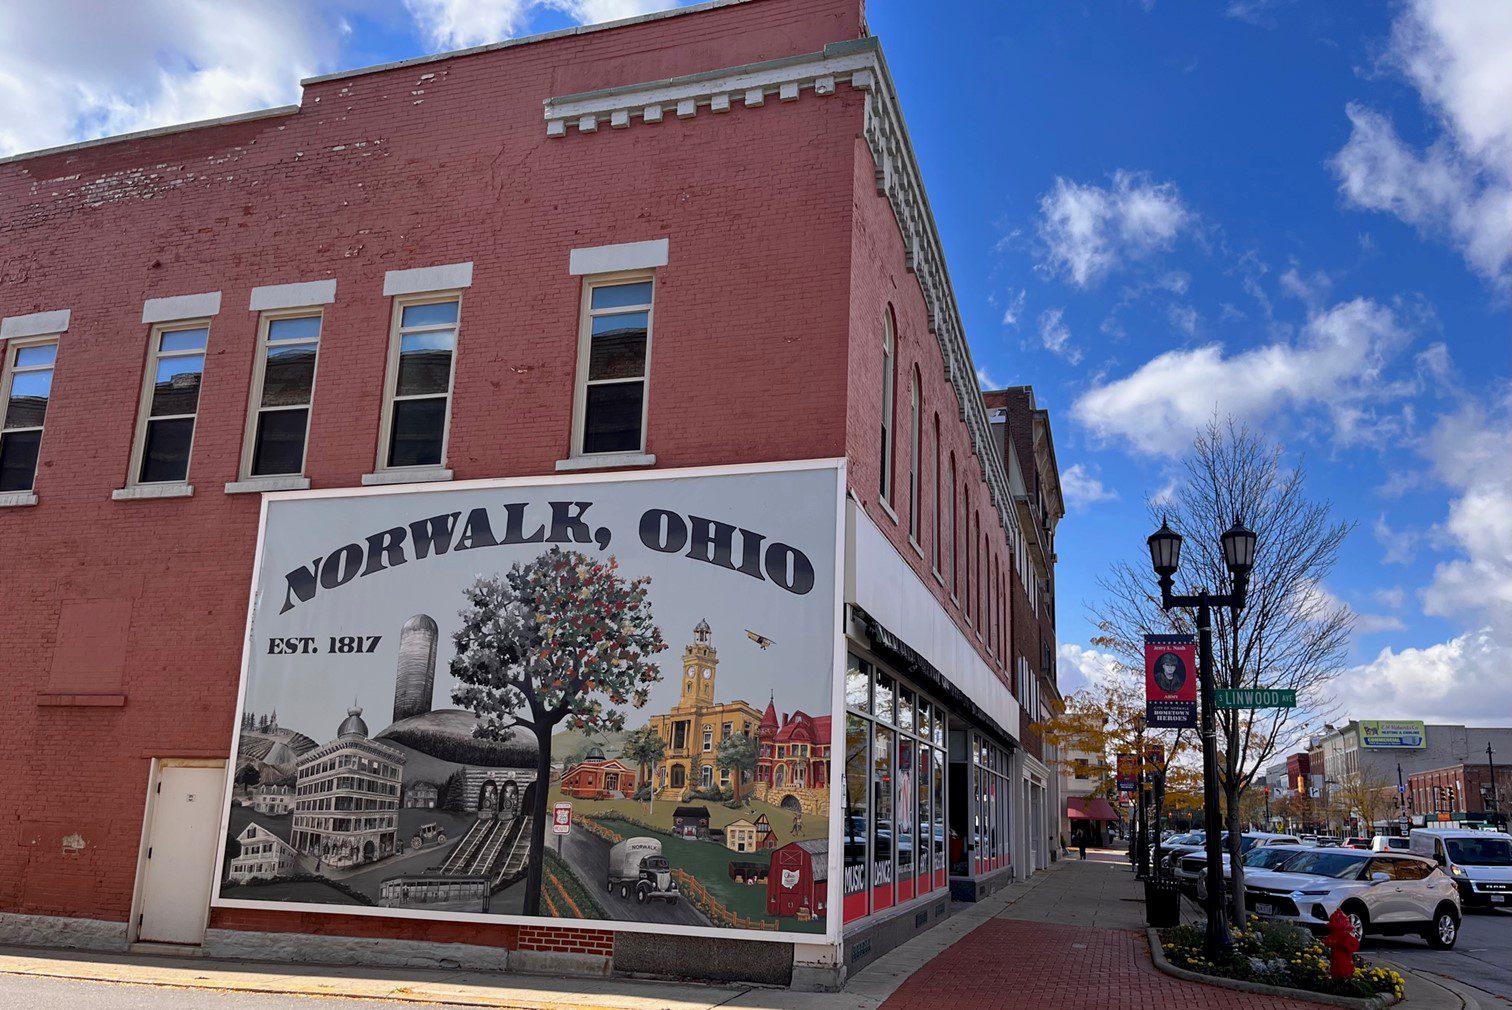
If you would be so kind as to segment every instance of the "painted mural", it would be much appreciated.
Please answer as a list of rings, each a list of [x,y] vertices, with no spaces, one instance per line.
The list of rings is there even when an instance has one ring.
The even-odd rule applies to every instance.
[[[269,496],[250,628],[217,904],[446,917],[546,917],[778,934],[827,932],[830,867],[833,688],[837,630],[836,533],[840,472],[831,464],[702,475],[379,492]]]

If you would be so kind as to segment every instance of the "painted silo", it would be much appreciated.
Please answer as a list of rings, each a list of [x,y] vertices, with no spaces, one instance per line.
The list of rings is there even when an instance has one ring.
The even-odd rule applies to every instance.
[[[412,617],[404,623],[400,631],[393,717],[395,722],[428,712],[431,708],[434,681],[438,626],[429,615],[421,614]]]

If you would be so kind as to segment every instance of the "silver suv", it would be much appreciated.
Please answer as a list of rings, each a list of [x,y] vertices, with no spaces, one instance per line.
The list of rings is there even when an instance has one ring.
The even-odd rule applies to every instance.
[[[1275,870],[1255,870],[1246,874],[1246,903],[1252,912],[1265,918],[1286,920],[1321,932],[1336,909],[1348,916],[1357,938],[1370,934],[1394,935],[1419,934],[1437,949],[1450,949],[1456,944],[1461,920],[1460,895],[1452,879],[1431,861],[1408,855],[1336,848],[1302,851]]]

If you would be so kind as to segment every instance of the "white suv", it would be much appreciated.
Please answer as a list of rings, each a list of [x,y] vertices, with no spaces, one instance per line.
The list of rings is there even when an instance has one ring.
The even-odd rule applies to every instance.
[[[1200,900],[1205,900],[1205,873],[1208,860],[1206,852],[1201,850],[1182,854],[1172,862],[1173,875],[1182,887],[1197,894]],[[1247,832],[1241,836],[1241,859],[1257,848],[1284,845],[1300,845],[1300,840],[1297,836],[1277,833]],[[1222,872],[1226,879],[1230,877],[1230,856],[1227,850],[1228,836],[1223,837]]]
[[[1436,949],[1450,949],[1456,944],[1461,918],[1460,894],[1453,880],[1432,862],[1411,855],[1343,849],[1302,851],[1278,870],[1256,870],[1246,875],[1246,903],[1260,917],[1290,921],[1321,933],[1335,909],[1345,912],[1359,939],[1369,933],[1388,935],[1420,934]]]

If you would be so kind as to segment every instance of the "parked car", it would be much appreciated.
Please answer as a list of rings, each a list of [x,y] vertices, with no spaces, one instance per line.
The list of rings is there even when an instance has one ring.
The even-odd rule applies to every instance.
[[[1204,831],[1196,831],[1176,836],[1162,843],[1161,852],[1160,869],[1162,873],[1171,873],[1176,860],[1183,856],[1204,849],[1206,835]],[[1151,851],[1153,860],[1153,845]]]
[[[1354,849],[1367,850],[1372,849],[1371,839],[1360,836],[1352,836],[1346,838],[1342,847]]]
[[[1278,844],[1254,848],[1243,857],[1242,863],[1245,868],[1246,880],[1251,871],[1282,869],[1288,860],[1299,853],[1310,851],[1313,847],[1301,842],[1290,844]],[[1206,874],[1197,876],[1195,887],[1198,901],[1205,904],[1207,899],[1207,885]],[[1226,854],[1224,863],[1226,879],[1229,875],[1230,861]]]
[[[1419,934],[1437,949],[1451,949],[1457,940],[1461,919],[1460,893],[1453,880],[1433,862],[1408,854],[1326,849],[1301,852],[1275,870],[1257,870],[1246,877],[1246,903],[1250,910],[1263,918],[1288,921],[1321,933],[1335,910],[1344,912],[1358,939],[1370,934],[1394,935]]]
[[[1372,838],[1370,847],[1372,851],[1408,851],[1410,847],[1410,839],[1404,836],[1397,836],[1377,835]]]
[[[1512,904],[1512,834],[1463,829],[1439,829],[1423,828],[1413,830],[1409,838],[1412,853],[1433,861],[1446,872],[1457,886],[1462,903],[1467,907],[1486,907]]]
[[[1196,893],[1198,879],[1203,877],[1208,861],[1207,852],[1200,850],[1182,856],[1172,864],[1173,874],[1184,889],[1191,893]],[[1240,841],[1241,856],[1256,848],[1277,845],[1299,845],[1301,840],[1296,836],[1287,834],[1253,832],[1242,834]],[[1225,850],[1222,857],[1222,871],[1226,878],[1230,873],[1230,856],[1226,849],[1228,842],[1226,834],[1224,840]]]
[[[1321,848],[1332,847],[1340,847],[1341,843],[1340,838],[1333,836],[1327,836],[1319,835],[1312,840],[1316,846]]]

